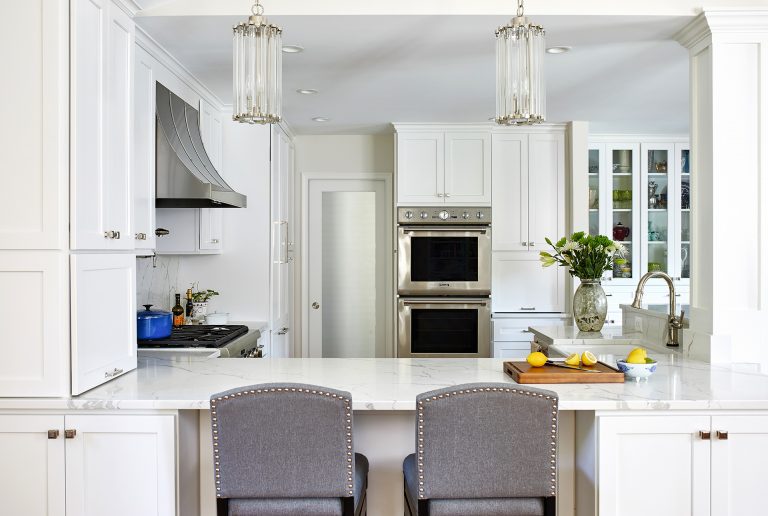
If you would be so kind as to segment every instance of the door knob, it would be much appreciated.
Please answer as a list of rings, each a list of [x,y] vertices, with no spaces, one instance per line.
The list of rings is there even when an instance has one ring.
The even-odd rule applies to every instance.
[[[318,302],[313,302],[311,306],[313,307],[311,308],[318,310],[320,306]]]

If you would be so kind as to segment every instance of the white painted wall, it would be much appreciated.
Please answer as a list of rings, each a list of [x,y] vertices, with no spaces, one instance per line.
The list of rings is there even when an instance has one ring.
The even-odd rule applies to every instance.
[[[394,135],[390,134],[383,135],[315,135],[297,136],[294,141],[295,147],[295,161],[297,178],[303,173],[394,173]],[[295,197],[300,200],[300,193]],[[299,180],[296,185],[301,185]]]
[[[269,317],[270,172],[270,147],[269,126],[261,126],[242,124],[227,120],[223,128],[223,165],[222,176],[234,190],[247,196],[247,208],[237,209],[224,209],[223,226],[223,252],[219,255],[181,256],[178,277],[179,288],[182,293],[192,282],[199,281],[201,288],[210,288],[218,291],[221,295],[212,299],[209,310],[229,312],[231,320],[248,321],[266,321]]]

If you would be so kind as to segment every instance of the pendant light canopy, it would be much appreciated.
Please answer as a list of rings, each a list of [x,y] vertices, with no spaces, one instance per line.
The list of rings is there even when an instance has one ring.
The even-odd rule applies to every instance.
[[[542,26],[533,24],[523,14],[523,0],[518,0],[517,14],[508,25],[500,27],[496,32],[497,44],[496,56],[497,60],[497,104],[495,121],[502,125],[533,124],[545,122],[545,88],[543,64],[545,52],[545,32]]]
[[[264,10],[259,0],[251,8],[252,14],[247,21],[233,27],[233,120],[240,122],[261,124],[276,123],[281,120],[282,98],[282,60],[281,29],[275,25],[270,24],[263,14]]]

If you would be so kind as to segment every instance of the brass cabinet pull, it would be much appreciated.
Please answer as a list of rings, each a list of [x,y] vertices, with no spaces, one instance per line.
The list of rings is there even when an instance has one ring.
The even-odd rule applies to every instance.
[[[716,431],[716,435],[719,440],[728,440],[728,431],[718,431],[720,430]]]
[[[75,438],[76,434],[76,430],[74,429],[65,429],[64,434],[65,432],[65,438],[67,439],[71,439]]]
[[[59,435],[59,431],[58,429],[54,429],[52,430],[48,430],[47,435],[48,439],[57,439]]]
[[[711,432],[705,431],[699,431],[699,437],[703,440],[710,440],[711,438]]]

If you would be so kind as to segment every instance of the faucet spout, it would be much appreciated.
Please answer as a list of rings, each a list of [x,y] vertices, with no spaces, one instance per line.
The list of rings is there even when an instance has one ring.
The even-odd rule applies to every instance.
[[[679,330],[683,325],[684,312],[678,317],[676,314],[676,296],[674,283],[671,277],[665,273],[658,271],[653,272],[649,272],[642,276],[636,290],[634,299],[631,305],[634,308],[641,308],[645,285],[651,278],[662,278],[666,283],[669,290],[669,310],[667,328],[667,341],[666,345],[669,347],[679,347]]]

